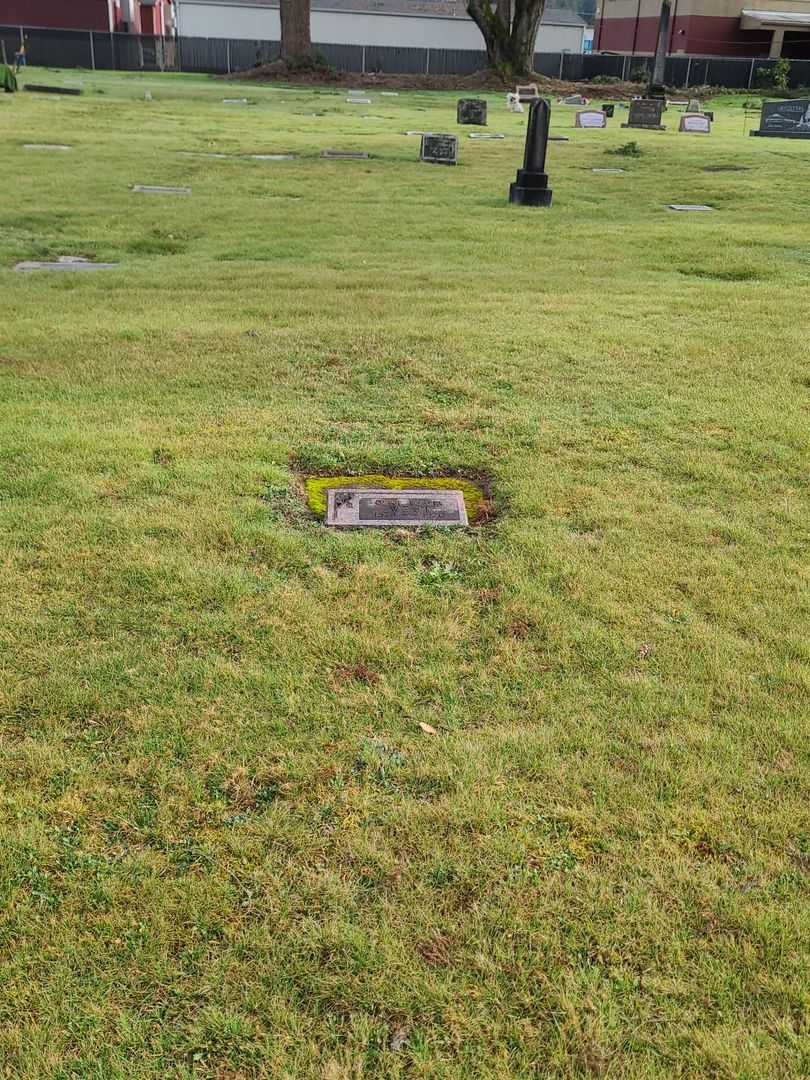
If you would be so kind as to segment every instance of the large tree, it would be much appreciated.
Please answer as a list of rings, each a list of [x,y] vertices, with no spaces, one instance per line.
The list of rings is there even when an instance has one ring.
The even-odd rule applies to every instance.
[[[310,0],[280,0],[281,44],[281,60],[287,62],[311,62],[313,57],[310,27]]]
[[[532,71],[536,36],[545,6],[545,0],[467,0],[467,11],[478,26],[484,38],[489,66],[500,72],[503,77],[507,78],[528,76]]]

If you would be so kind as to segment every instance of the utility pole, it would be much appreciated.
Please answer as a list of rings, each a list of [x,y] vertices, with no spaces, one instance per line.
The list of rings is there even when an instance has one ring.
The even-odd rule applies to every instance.
[[[652,74],[648,89],[648,97],[664,97],[665,66],[667,55],[671,14],[671,0],[662,0],[661,10],[659,20],[658,37]]]

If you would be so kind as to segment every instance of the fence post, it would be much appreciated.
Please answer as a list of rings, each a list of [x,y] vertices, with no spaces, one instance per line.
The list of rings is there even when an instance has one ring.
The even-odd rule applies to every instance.
[[[430,48],[428,47],[426,50],[425,73],[428,74],[430,73],[430,63],[429,65],[430,57]]]
[[[754,70],[755,63],[755,59],[752,57],[751,61],[748,82],[746,87],[750,90],[752,85]]]
[[[231,56],[230,39],[226,39],[226,53],[227,73],[230,77],[231,71]]]
[[[559,73],[558,77],[561,82],[563,76],[563,66],[564,54],[561,50],[560,55]]]
[[[363,45],[361,55],[361,73],[364,74],[366,73],[366,47],[367,46]]]
[[[95,64],[94,41],[94,35],[92,29],[89,32],[90,53],[91,59],[91,66],[92,70],[95,70]]]
[[[622,63],[621,80],[626,82],[626,67],[628,58],[625,54],[622,59]]]
[[[690,84],[690,76],[691,72],[692,60],[691,55],[688,59],[685,86],[688,88]]]

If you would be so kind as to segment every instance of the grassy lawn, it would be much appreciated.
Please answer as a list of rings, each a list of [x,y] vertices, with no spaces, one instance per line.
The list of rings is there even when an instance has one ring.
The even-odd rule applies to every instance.
[[[718,99],[712,136],[679,135],[673,111],[665,133],[621,131],[622,109],[606,131],[573,130],[574,107],[554,106],[548,166],[555,204],[548,212],[507,206],[526,123],[490,94],[490,127],[506,139],[472,142],[455,124],[455,94],[411,93],[348,106],[343,92],[288,90],[193,77],[29,71],[29,81],[83,80],[83,97],[0,94],[0,1077],[26,1078],[277,1078],[802,1077],[810,1074],[810,512],[808,498],[810,236],[807,142],[749,138],[740,99]],[[493,515],[475,529],[422,534],[328,531],[308,511],[301,492],[306,473],[455,474],[488,479]],[[118,262],[120,269],[92,274],[14,274],[15,261],[61,254]],[[420,165],[412,129],[461,132],[459,167]],[[132,184],[189,185],[188,197],[135,195]],[[320,160],[325,148],[369,150],[370,160]],[[668,203],[711,203],[714,214],[673,214]],[[605,155],[632,137],[644,151],[638,159]],[[22,143],[70,143],[70,152],[23,150]],[[288,152],[295,161],[257,161],[235,155]]]

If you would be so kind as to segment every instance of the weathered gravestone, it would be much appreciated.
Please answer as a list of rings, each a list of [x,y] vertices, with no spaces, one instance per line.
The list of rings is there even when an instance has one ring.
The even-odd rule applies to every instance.
[[[759,129],[749,132],[753,136],[792,138],[810,138],[810,99],[797,99],[792,100],[765,102],[762,107]]]
[[[661,121],[665,103],[662,99],[654,98],[636,99],[630,102],[628,121],[621,128],[638,128],[661,131],[666,130]]]
[[[487,102],[482,99],[471,99],[460,99],[457,103],[457,123],[460,125],[470,125],[487,126]]]
[[[700,103],[698,99],[690,99],[688,102],[686,111],[689,113],[698,113],[702,112]]]
[[[603,103],[601,107],[603,112],[607,118],[613,118],[615,110],[615,103]]]
[[[679,127],[679,132],[707,134],[711,134],[711,122],[708,116],[702,114],[686,113],[680,116]]]
[[[348,488],[336,488],[327,490],[327,505],[326,524],[339,527],[355,528],[364,527],[418,527],[423,525],[444,526],[466,526],[468,522],[462,491],[456,490],[405,489],[401,490]]]
[[[579,106],[587,104],[587,101],[580,95],[570,95],[562,98],[562,103],[568,105],[577,105]]]
[[[516,181],[510,185],[509,196],[510,202],[521,205],[549,207],[552,200],[552,191],[548,186],[548,177],[545,171],[545,166],[550,118],[550,105],[545,99],[540,98],[533,101],[530,106],[524,154],[524,167],[517,171]]]
[[[575,127],[580,128],[606,128],[606,114],[601,110],[591,109],[593,110],[578,110],[575,116]]]
[[[456,135],[436,133],[423,133],[421,141],[420,160],[424,162],[451,165],[457,165],[458,139]]]

